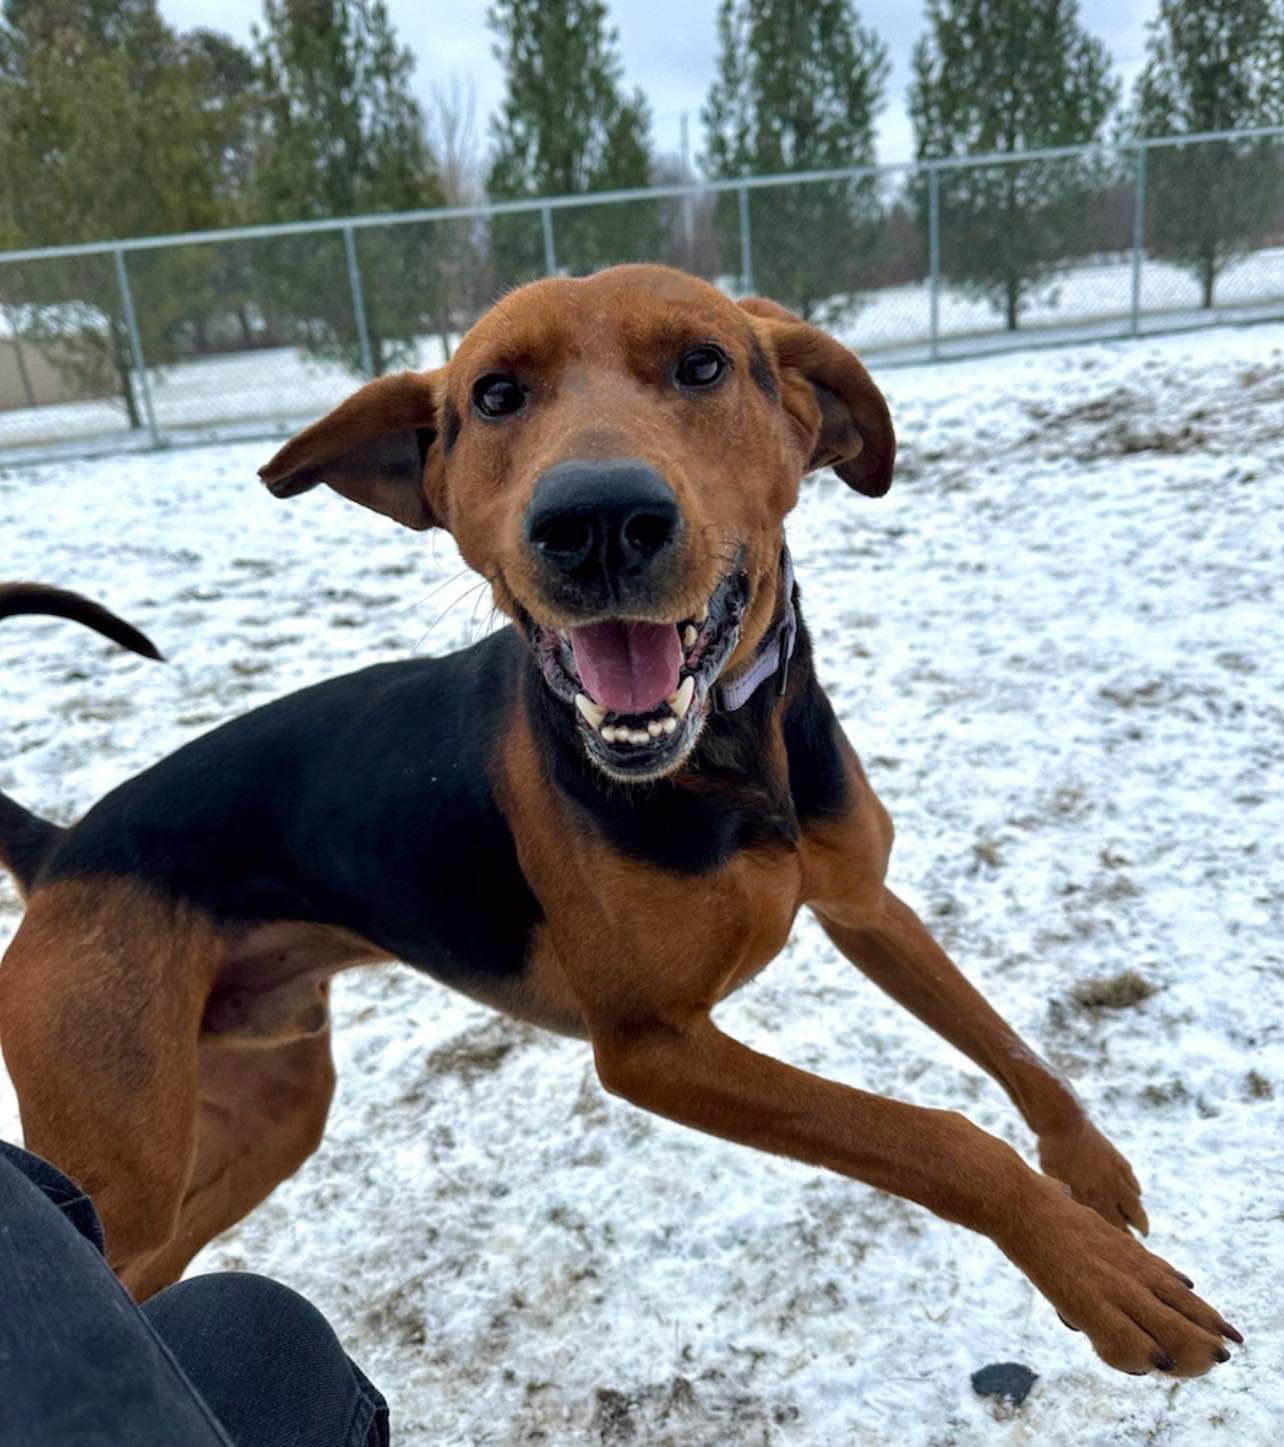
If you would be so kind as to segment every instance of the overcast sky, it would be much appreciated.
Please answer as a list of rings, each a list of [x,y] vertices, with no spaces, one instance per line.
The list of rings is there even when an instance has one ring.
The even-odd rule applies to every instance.
[[[618,31],[626,83],[643,89],[653,106],[655,140],[660,151],[679,150],[682,113],[688,113],[693,156],[703,147],[699,112],[715,70],[717,0],[611,0],[608,7]],[[487,118],[503,98],[503,79],[481,3],[459,4],[426,3],[422,0],[386,0],[399,39],[413,50],[418,60],[416,82],[421,94],[453,72],[472,79],[476,86],[479,132],[483,143],[488,139]],[[859,7],[864,24],[872,26],[888,45],[892,64],[887,106],[880,119],[878,159],[889,163],[913,158],[912,134],[905,105],[913,44],[924,27],[923,6],[899,0],[863,0]],[[1081,19],[1088,30],[1105,41],[1120,76],[1128,88],[1143,59],[1146,22],[1157,8],[1155,0],[1081,0]],[[262,10],[262,0],[160,0],[161,11],[179,29],[200,25],[223,30],[244,41]]]

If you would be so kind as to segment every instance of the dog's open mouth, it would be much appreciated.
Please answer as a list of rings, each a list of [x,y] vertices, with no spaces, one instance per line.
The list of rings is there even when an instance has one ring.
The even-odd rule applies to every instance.
[[[657,777],[671,770],[687,755],[702,726],[713,686],[737,644],[747,601],[747,578],[737,571],[722,581],[709,598],[703,615],[666,623],[610,619],[561,632],[530,621],[527,631],[547,684],[555,694],[576,711],[577,724],[591,757],[612,775],[633,778]]]

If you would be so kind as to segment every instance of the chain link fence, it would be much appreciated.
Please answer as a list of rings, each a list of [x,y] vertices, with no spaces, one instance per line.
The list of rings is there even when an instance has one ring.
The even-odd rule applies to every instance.
[[[0,462],[283,434],[339,402],[361,379],[395,368],[436,366],[495,295],[541,275],[586,273],[618,262],[660,260],[702,275],[734,295],[763,293],[828,328],[863,355],[885,365],[1284,317],[1284,126],[1182,138],[613,193],[0,254]]]

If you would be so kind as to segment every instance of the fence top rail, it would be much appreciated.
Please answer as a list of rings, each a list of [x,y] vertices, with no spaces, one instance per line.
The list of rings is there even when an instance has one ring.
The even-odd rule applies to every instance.
[[[336,218],[255,225],[0,252],[0,265],[13,263],[150,250],[189,245],[226,243],[290,235],[338,232],[439,221],[461,220],[646,201],[655,201],[735,191],[890,176],[904,172],[958,170],[1097,154],[1142,151],[1162,146],[1184,146],[1220,140],[1244,140],[1284,135],[1284,124],[1229,130],[1094,142],[1013,152],[996,152],[966,156],[930,158],[879,165],[820,169],[771,175],[696,181],[672,185],[503,201]]]

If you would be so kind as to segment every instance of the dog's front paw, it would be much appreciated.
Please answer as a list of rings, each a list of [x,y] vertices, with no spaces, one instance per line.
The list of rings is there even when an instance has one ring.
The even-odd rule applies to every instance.
[[[1040,1135],[1039,1140],[1039,1159],[1044,1172],[1069,1186],[1074,1200],[1095,1211],[1110,1224],[1126,1230],[1131,1226],[1145,1236],[1149,1230],[1149,1223],[1141,1201],[1141,1189],[1126,1159],[1084,1116],[1067,1129]]]
[[[1099,1357],[1118,1370],[1137,1375],[1154,1369],[1179,1377],[1199,1376],[1229,1357],[1221,1338],[1242,1343],[1240,1333],[1192,1291],[1190,1281],[1128,1234],[1105,1225],[1100,1215],[1071,1200],[1054,1181],[1040,1182],[1010,1240],[998,1243],[1054,1306],[1065,1324],[1086,1333]]]

